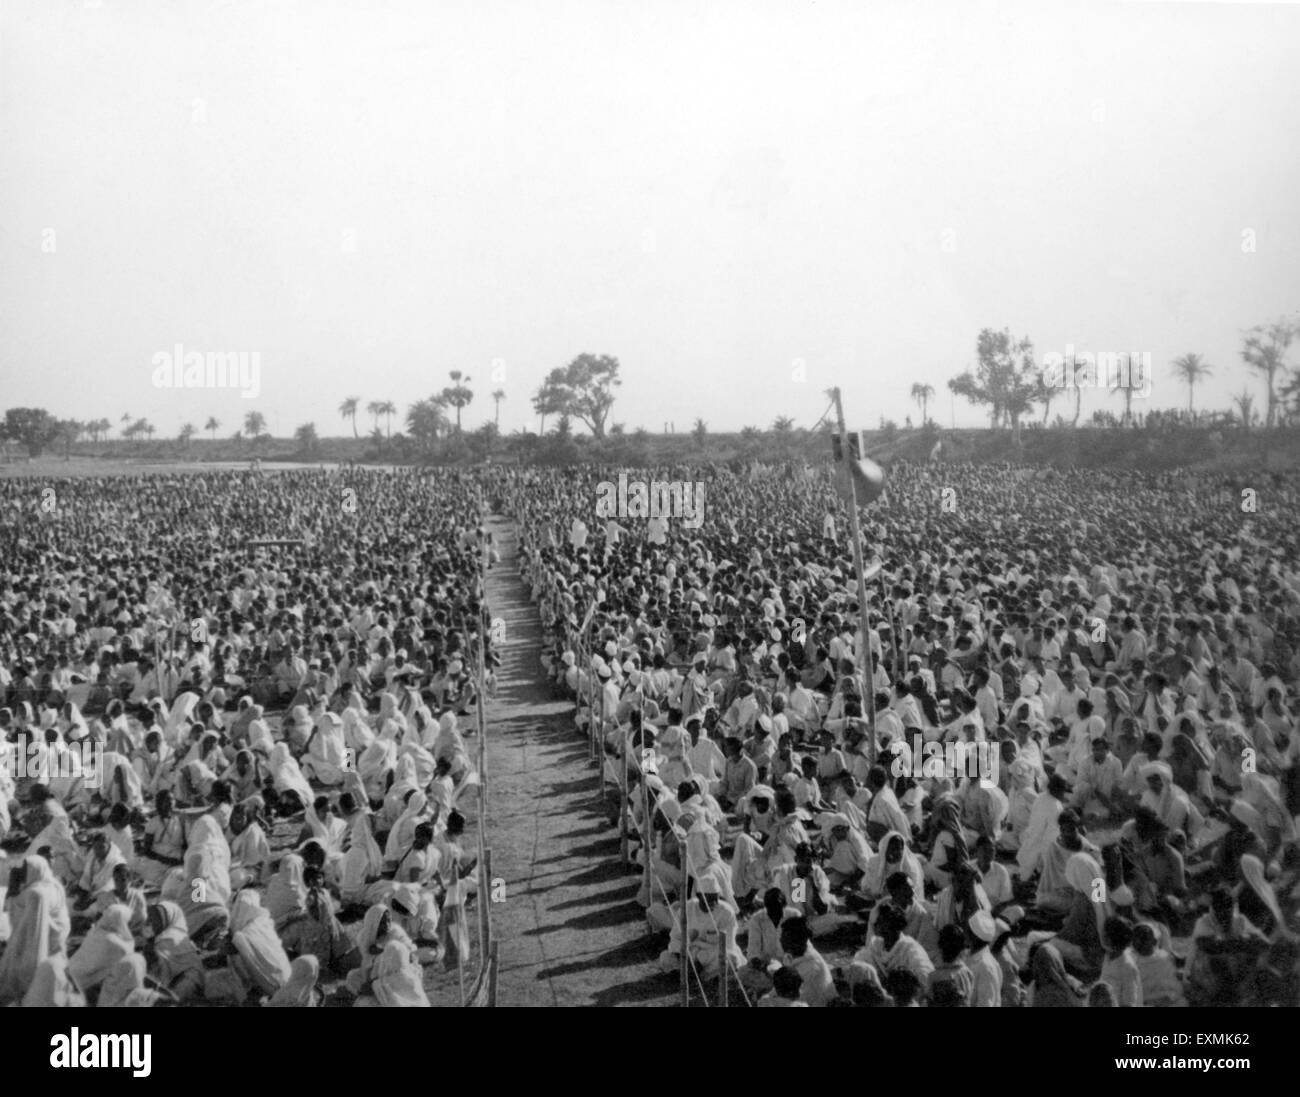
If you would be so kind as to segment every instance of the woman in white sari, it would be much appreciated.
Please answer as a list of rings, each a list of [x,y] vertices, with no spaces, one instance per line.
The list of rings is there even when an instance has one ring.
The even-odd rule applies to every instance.
[[[258,819],[257,811],[248,805],[238,804],[232,811],[230,826],[231,839],[230,848],[232,863],[230,873],[232,890],[236,891],[247,885],[260,885],[271,858],[271,848],[265,832]],[[259,798],[252,803],[261,803]]]
[[[440,717],[438,723],[438,732],[431,751],[436,759],[446,759],[450,765],[450,775],[454,781],[459,781],[471,767],[471,762],[462,736],[459,731],[455,713],[449,710]]]
[[[383,801],[388,790],[388,776],[397,768],[397,747],[396,737],[398,730],[396,725],[390,722],[365,750],[358,760],[357,767],[368,801]],[[414,772],[414,765],[412,761],[412,777]]]
[[[351,750],[353,759],[359,759],[374,740],[374,734],[366,723],[364,714],[358,703],[350,704],[343,709],[341,714],[346,748]]]
[[[271,880],[266,891],[265,906],[278,931],[294,919],[303,915],[306,911],[307,890],[304,877],[305,863],[302,857],[295,853],[289,853],[281,860],[277,874]]]
[[[327,878],[331,883],[337,884],[343,858],[343,847],[348,831],[347,823],[330,809],[328,798],[321,796],[307,808],[303,836],[298,852],[309,842],[316,842],[324,852],[325,858],[324,870]],[[353,792],[354,802],[358,796],[365,794]]]
[[[130,809],[143,809],[146,804],[141,779],[126,754],[105,750],[102,763],[103,785],[97,790],[107,804],[124,803]]]
[[[265,757],[269,757],[276,745],[269,727],[264,718],[264,710],[262,706],[254,704],[251,709],[253,716],[248,725],[248,749],[259,752]]]
[[[389,939],[382,954],[374,965],[372,988],[375,1004],[384,1007],[430,1007],[429,1001],[423,987],[423,971],[417,961],[409,944],[400,940]]]
[[[117,962],[105,977],[97,1006],[106,1007],[151,1008],[165,996],[147,986],[147,965],[144,956],[134,953]]]
[[[230,969],[239,979],[246,997],[252,994],[273,995],[288,982],[291,972],[291,964],[268,913],[261,905],[260,897],[256,891],[246,889],[238,893],[232,907],[230,925]]]
[[[861,893],[871,898],[883,899],[887,894],[885,886],[889,876],[896,872],[902,872],[908,876],[916,895],[924,895],[924,870],[918,857],[907,848],[906,838],[897,831],[889,831],[878,844],[876,853],[869,859],[860,887]]]
[[[189,844],[181,870],[169,873],[161,898],[175,901],[183,913],[191,939],[200,944],[226,929],[229,919],[228,906],[232,892],[230,877],[230,850],[215,816],[208,814],[200,817],[191,828]]]
[[[365,807],[351,804],[352,809],[346,820],[348,830],[344,843],[345,849],[340,872],[340,896],[344,904],[356,907],[366,902],[369,887],[379,880],[383,867],[383,854],[373,836],[369,812]]]
[[[379,729],[381,734],[389,730],[390,726],[396,727],[394,738],[401,739],[404,733],[409,730],[408,720],[401,710],[397,697],[392,692],[385,692],[380,695]]]
[[[62,952],[56,955],[49,956],[38,965],[30,987],[22,1000],[23,1007],[85,1007],[85,998],[72,981],[68,973],[68,957]]]
[[[299,810],[303,810],[313,802],[314,794],[309,784],[291,753],[287,743],[281,742],[276,744],[270,755],[268,765],[273,777],[276,792],[283,796],[287,793],[294,793],[300,802]]]
[[[415,779],[418,787],[425,787],[433,780],[436,770],[437,763],[433,754],[414,739],[409,739],[399,748],[399,765],[401,760],[408,757],[413,760],[415,768]]]
[[[347,764],[347,751],[346,738],[341,717],[331,712],[323,712],[318,719],[307,746],[307,751],[302,760],[301,767],[304,777],[328,786],[341,785]]]
[[[54,813],[46,825],[29,844],[26,855],[30,857],[38,855],[40,850],[47,848],[50,852],[48,865],[60,883],[66,886],[72,886],[80,880],[85,867],[85,860],[81,849],[73,836],[70,820],[62,806],[53,800],[46,800],[46,809]]]
[[[163,900],[150,910],[149,921],[153,935],[151,945],[145,945],[151,974],[158,984],[181,1002],[189,1000],[204,987],[205,972],[199,951],[189,935],[186,919],[181,907],[174,902]]]
[[[175,749],[181,749],[183,735],[190,721],[190,715],[201,699],[198,694],[187,691],[180,694],[174,701],[163,730],[165,741]]]
[[[1182,830],[1190,841],[1194,841],[1204,822],[1201,813],[1184,790],[1174,783],[1171,766],[1163,762],[1151,762],[1141,768],[1140,775],[1148,787],[1142,793],[1140,805],[1153,810],[1170,831]]]
[[[106,909],[77,950],[70,958],[68,972],[73,981],[83,993],[88,993],[102,983],[113,966],[135,951],[134,942],[129,926],[130,909],[122,904],[113,904]]]
[[[303,955],[292,960],[290,977],[284,986],[273,995],[266,1005],[270,1007],[316,1007],[322,994],[317,988],[320,971],[320,961],[315,955]]]
[[[347,989],[356,997],[368,992],[375,972],[375,965],[386,943],[391,940],[401,941],[410,947],[412,943],[403,929],[395,923],[390,909],[384,903],[375,903],[367,909],[357,939],[357,948],[361,958],[360,965],[349,972],[346,978]]]
[[[5,906],[12,927],[8,943],[0,961],[0,1005],[22,998],[32,983],[37,969],[45,959],[64,954],[70,929],[70,914],[64,890],[44,857],[28,856],[11,878]]]
[[[397,760],[393,783],[382,798],[383,804],[376,820],[376,827],[382,832],[391,828],[403,813],[409,793],[422,787],[418,779],[415,759],[411,755],[403,753]]]
[[[418,789],[410,791],[402,813],[388,833],[384,851],[384,867],[390,869],[394,868],[402,856],[413,843],[416,826],[429,815],[427,795]]]

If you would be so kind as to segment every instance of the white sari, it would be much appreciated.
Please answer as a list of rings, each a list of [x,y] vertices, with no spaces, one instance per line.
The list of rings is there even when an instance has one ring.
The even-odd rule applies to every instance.
[[[47,861],[38,855],[25,858],[27,879],[23,890],[6,904],[12,930],[5,952],[0,958],[0,1004],[16,1000],[25,994],[33,982],[37,969],[46,959],[63,954],[70,930],[70,916],[64,890]]]
[[[71,978],[81,991],[86,992],[98,986],[107,976],[112,967],[135,951],[133,938],[129,928],[130,910],[123,904],[113,904],[106,909],[75,953],[70,958],[68,971]]]

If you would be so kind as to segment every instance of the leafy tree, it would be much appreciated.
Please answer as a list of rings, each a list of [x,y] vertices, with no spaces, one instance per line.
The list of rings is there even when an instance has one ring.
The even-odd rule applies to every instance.
[[[185,423],[180,429],[178,437],[183,446],[187,447],[196,431],[194,425],[190,423]]]
[[[792,432],[794,425],[794,421],[791,417],[785,416],[778,416],[773,422],[771,430],[778,435],[787,436]]]
[[[692,429],[692,433],[696,446],[702,449],[706,445],[708,437],[708,424],[701,418],[697,418]]]
[[[313,454],[319,449],[319,438],[314,423],[308,422],[297,427],[294,437],[298,444],[301,452],[308,454]]]
[[[1241,354],[1248,367],[1263,377],[1266,385],[1266,399],[1264,425],[1270,428],[1276,423],[1277,393],[1274,386],[1276,374],[1284,368],[1285,355],[1290,345],[1300,334],[1300,326],[1285,319],[1281,319],[1267,324],[1259,325],[1247,332]]]
[[[567,414],[581,420],[596,438],[604,438],[606,421],[615,399],[613,389],[621,384],[618,359],[611,356],[582,353],[566,367],[558,367],[552,370],[533,398],[534,407],[543,418],[548,414]]]
[[[1018,442],[1021,417],[1033,407],[1040,372],[1034,366],[1032,342],[1026,338],[1014,339],[1007,328],[999,332],[985,327],[977,336],[977,365],[974,371],[968,370],[947,382],[950,391],[977,405],[990,406],[991,426],[995,428],[1005,424],[1012,428]]]
[[[556,367],[532,399],[533,408],[540,416],[539,435],[545,435],[545,419],[551,415],[563,415],[570,404],[572,393],[563,379],[564,369]]]
[[[251,439],[256,439],[265,431],[265,419],[262,413],[254,411],[248,411],[244,418],[244,432]]]

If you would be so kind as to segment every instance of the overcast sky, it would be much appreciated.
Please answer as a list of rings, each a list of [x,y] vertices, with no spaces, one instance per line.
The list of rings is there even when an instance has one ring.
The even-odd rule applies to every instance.
[[[472,376],[468,427],[492,416],[491,389],[503,387],[502,430],[538,425],[528,400],[546,373],[584,351],[618,356],[624,381],[611,419],[658,432],[666,421],[732,430],[785,414],[808,426],[825,410],[824,388],[840,383],[852,426],[918,414],[907,393],[914,380],[935,385],[939,422],[952,421],[946,380],[972,363],[979,328],[1007,326],[1047,351],[1149,350],[1157,371],[1149,408],[1187,405],[1167,362],[1195,350],[1217,367],[1196,404],[1224,407],[1249,379],[1239,359],[1242,329],[1300,308],[1300,157],[1297,150],[1300,8],[1264,5],[883,3],[546,0],[447,2],[0,0],[0,406],[35,405],[75,418],[147,416],[164,436],[216,414],[227,436],[255,408],[281,436],[309,420],[325,435],[346,432],[336,407],[348,395],[406,405],[443,387],[453,367]],[[261,394],[155,388],[153,356],[180,343],[188,350],[259,352]],[[984,413],[957,399],[957,425],[985,423]],[[1090,393],[1083,414],[1122,402]]]

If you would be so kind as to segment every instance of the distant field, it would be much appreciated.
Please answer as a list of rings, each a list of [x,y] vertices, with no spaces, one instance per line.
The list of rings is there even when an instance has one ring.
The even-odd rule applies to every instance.
[[[1203,473],[1286,472],[1300,468],[1300,428],[1261,430],[1178,428],[1166,432],[1126,429],[1025,427],[1018,445],[1009,430],[941,429],[933,423],[924,430],[864,430],[867,451],[884,465],[899,459],[926,463],[939,440],[942,462],[1001,463],[1060,468],[1108,468],[1151,471],[1182,469]],[[509,463],[552,465],[591,462],[627,467],[759,460],[822,463],[832,459],[829,435],[796,429],[781,433],[764,431],[751,435],[711,431],[703,440],[687,433],[613,435],[599,442],[584,434],[565,440],[513,434],[489,443],[474,434],[440,440],[431,452],[419,451],[398,435],[380,448],[371,439],[321,438],[314,460],[303,462],[301,448],[292,439],[270,439],[257,443],[264,471],[334,465],[351,460],[368,467],[431,463],[467,467],[489,459]],[[149,443],[83,442],[72,445],[70,460],[51,452],[29,462],[12,443],[0,457],[0,477],[44,477],[182,473],[208,469],[249,469],[251,453],[247,443],[193,439],[188,445],[162,438]]]
[[[44,455],[39,458],[0,464],[0,478],[56,478],[152,474],[157,475],[170,475],[227,469],[246,470],[250,468],[250,461],[175,461],[144,459],[137,460],[75,456],[67,460],[59,456]],[[338,462],[298,463],[296,462],[263,462],[262,469],[267,473],[285,470],[320,466],[331,467]]]

